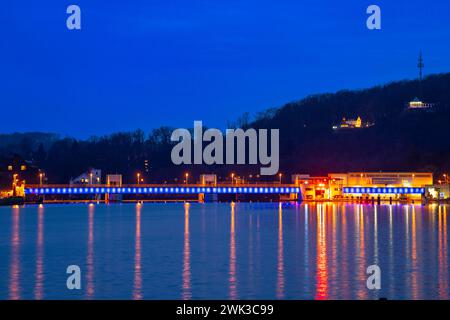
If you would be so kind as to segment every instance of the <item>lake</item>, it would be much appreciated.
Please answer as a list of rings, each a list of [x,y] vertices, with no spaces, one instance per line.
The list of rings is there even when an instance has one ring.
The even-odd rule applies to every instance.
[[[145,203],[141,204],[105,204],[29,205],[21,207],[0,207],[0,299],[380,299],[449,299],[448,213],[449,205],[385,205],[330,203],[297,204],[293,203],[190,203]],[[69,265],[78,265],[81,271],[81,290],[69,290],[66,285],[67,276],[66,270]],[[381,290],[369,290],[366,284],[367,268],[372,265],[379,266],[381,273]]]

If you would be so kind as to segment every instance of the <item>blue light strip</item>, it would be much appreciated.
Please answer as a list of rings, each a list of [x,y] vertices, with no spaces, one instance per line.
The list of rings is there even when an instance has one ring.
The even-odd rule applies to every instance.
[[[385,187],[381,188],[367,187],[343,187],[343,194],[425,194],[425,188],[411,187]]]
[[[34,195],[77,195],[100,194],[198,194],[202,193],[221,194],[278,194],[301,193],[300,188],[296,187],[81,187],[51,188],[41,187],[39,188],[25,188],[25,194]]]

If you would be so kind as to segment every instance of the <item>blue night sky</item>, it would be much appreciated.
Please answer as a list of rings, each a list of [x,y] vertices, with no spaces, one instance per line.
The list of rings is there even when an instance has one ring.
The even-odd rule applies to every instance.
[[[450,2],[446,0],[378,0],[374,1],[298,0],[280,1],[244,0],[135,0],[131,1],[103,0],[75,0],[71,2],[48,0],[2,1],[0,12],[0,83],[1,133],[32,131],[56,132],[82,138],[125,130],[142,129],[147,132],[158,126],[191,127],[194,120],[203,120],[206,126],[224,128],[227,120],[234,120],[247,110],[251,114],[295,100],[310,94],[366,87],[390,81],[416,77],[418,51],[423,48],[426,74],[450,71]],[[66,27],[66,7],[71,4],[80,5],[82,13],[82,31],[69,31]],[[372,3],[382,8],[382,31],[371,31],[366,28],[366,8]]]

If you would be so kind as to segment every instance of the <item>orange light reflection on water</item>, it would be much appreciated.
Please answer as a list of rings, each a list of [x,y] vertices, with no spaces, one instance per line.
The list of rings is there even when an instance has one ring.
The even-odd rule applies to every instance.
[[[134,270],[134,279],[133,300],[142,300],[142,281],[141,258],[141,212],[142,206],[139,202],[136,206],[136,219],[135,242],[135,256],[134,261],[135,259]]]
[[[327,299],[328,295],[328,277],[327,254],[326,231],[326,222],[322,204],[317,204],[317,242],[316,277],[316,289],[315,300],[323,300]]]
[[[342,253],[342,257],[341,261],[342,265],[342,270],[341,277],[343,281],[343,290],[342,294],[344,299],[349,298],[350,291],[349,280],[348,269],[349,271],[348,258],[348,248],[347,231],[348,233],[347,226],[347,220],[346,216],[347,214],[346,207],[344,204],[342,207],[341,217],[342,245],[339,247]]]
[[[41,203],[38,208],[38,216],[37,235],[36,258],[35,286],[34,291],[35,295],[35,299],[38,300],[43,299],[44,295],[43,291],[44,277],[44,263],[43,259],[44,253],[44,207]]]
[[[357,299],[367,299],[366,274],[366,270],[367,264],[366,266],[365,243],[365,226],[364,205],[361,204],[357,206],[357,212],[356,216],[357,224],[356,223],[357,230],[357,234],[356,241],[358,241],[357,245],[358,263],[359,268],[358,269],[358,279],[359,283],[357,294]]]
[[[447,224],[447,210],[446,206],[439,206],[438,217],[438,270],[439,285],[438,290],[439,298],[447,300],[448,298],[448,261]]]

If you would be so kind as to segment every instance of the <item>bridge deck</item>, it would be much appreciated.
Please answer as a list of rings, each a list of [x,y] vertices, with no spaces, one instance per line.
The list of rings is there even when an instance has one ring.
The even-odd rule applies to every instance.
[[[419,187],[343,187],[343,194],[425,194],[425,188]]]

